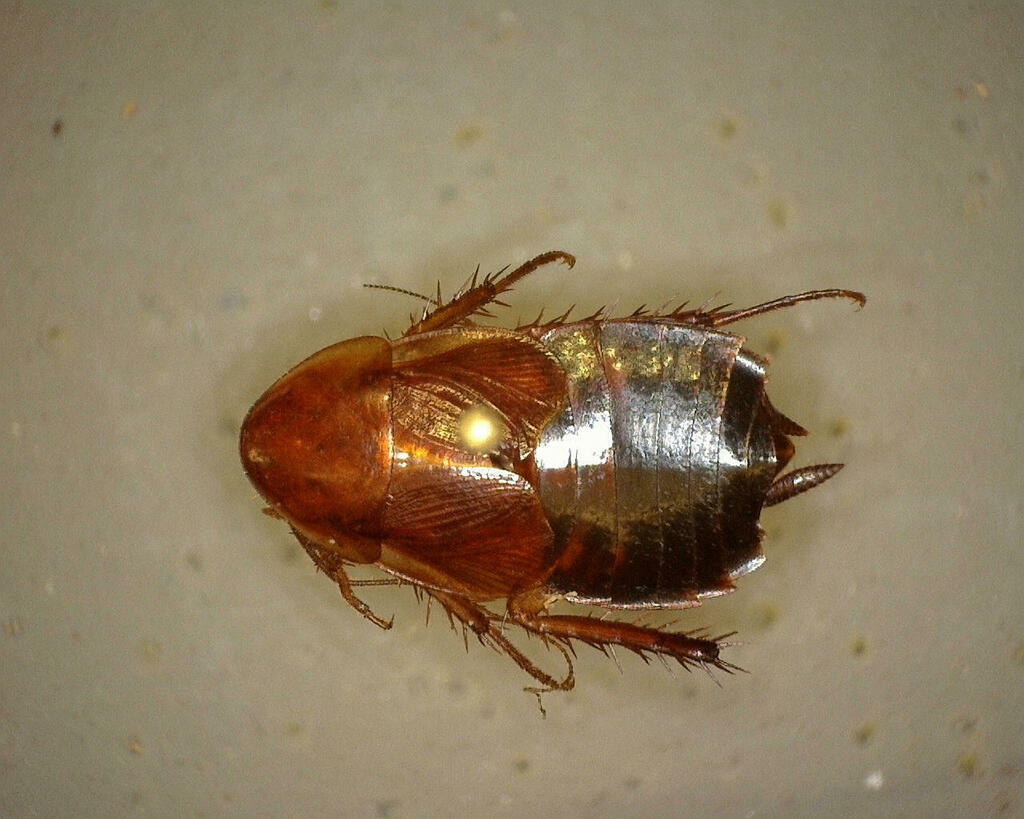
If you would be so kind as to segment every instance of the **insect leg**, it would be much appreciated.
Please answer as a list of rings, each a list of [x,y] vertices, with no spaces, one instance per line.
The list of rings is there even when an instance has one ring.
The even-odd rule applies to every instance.
[[[712,666],[729,672],[740,669],[719,657],[722,641],[732,634],[725,634],[712,638],[698,637],[696,632],[672,632],[615,621],[582,616],[547,615],[525,602],[514,598],[509,600],[509,612],[513,619],[524,628],[542,636],[565,642],[576,639],[606,653],[614,645],[619,645],[645,658],[649,654],[676,659],[684,668]]]
[[[769,506],[776,504],[802,493],[824,482],[842,469],[843,464],[819,464],[794,470],[777,478],[770,486],[765,496],[764,505]]]
[[[367,604],[358,598],[353,591],[350,580],[341,565],[337,565],[325,570],[338,584],[341,594],[345,600],[350,605],[364,617],[379,627],[386,630],[391,628],[393,624],[393,619],[385,620],[374,613]]]
[[[450,327],[481,313],[488,304],[496,301],[498,295],[512,288],[515,283],[538,268],[556,261],[561,261],[571,268],[575,263],[575,257],[563,251],[550,251],[534,258],[510,272],[491,275],[445,304],[437,307],[418,322],[414,323],[404,335],[409,336]]]
[[[568,648],[557,640],[550,640],[562,654],[566,661],[568,669],[564,678],[558,679],[549,675],[540,669],[512,644],[495,624],[493,615],[466,598],[435,590],[427,590],[428,594],[442,604],[454,626],[455,619],[474,632],[481,643],[509,656],[516,664],[544,686],[544,689],[527,688],[532,693],[540,694],[550,690],[571,690],[574,686],[574,672]]]
[[[293,529],[296,536],[318,567],[338,584],[340,592],[346,602],[364,617],[379,627],[386,630],[392,628],[393,620],[385,620],[374,613],[367,604],[357,597],[353,591],[353,582],[348,577],[345,571],[342,559],[335,553],[308,539]],[[356,581],[356,585],[373,585],[375,581]],[[383,584],[389,584],[387,580]]]

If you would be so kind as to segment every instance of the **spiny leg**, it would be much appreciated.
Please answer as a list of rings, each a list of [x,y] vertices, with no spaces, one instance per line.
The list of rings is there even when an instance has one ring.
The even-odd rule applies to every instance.
[[[538,609],[533,598],[511,598],[508,605],[509,613],[517,623],[527,630],[558,641],[566,642],[576,639],[606,653],[614,645],[619,645],[637,654],[646,660],[648,654],[676,659],[684,668],[712,666],[730,673],[739,668],[720,658],[720,648],[731,633],[709,638],[698,636],[694,633],[673,632],[616,621],[582,616],[560,615],[547,615]]]
[[[391,628],[393,624],[393,618],[385,620],[373,612],[368,605],[356,596],[352,588],[352,584],[342,566],[340,564],[325,570],[339,586],[339,590],[345,601],[364,617],[379,627],[386,630]],[[367,584],[363,582],[358,583],[362,586]]]
[[[515,663],[545,687],[543,689],[527,688],[526,690],[538,695],[550,690],[571,690],[575,685],[572,661],[567,647],[557,640],[546,641],[554,645],[562,654],[567,664],[567,672],[564,678],[558,679],[541,670],[512,644],[495,624],[495,616],[466,598],[434,590],[427,590],[428,594],[443,605],[453,625],[456,619],[475,633],[481,643],[509,656]]]
[[[392,627],[393,619],[385,620],[373,612],[368,605],[356,596],[353,590],[353,585],[378,585],[373,581],[351,581],[345,572],[343,560],[334,552],[307,538],[293,529],[296,536],[319,569],[336,582],[344,600],[364,617],[379,627],[386,630]],[[390,581],[385,581],[379,585],[390,585]]]
[[[830,478],[843,468],[843,464],[819,464],[794,470],[777,478],[770,486],[765,496],[764,505],[769,506],[777,504],[811,489]]]
[[[454,298],[450,302],[439,306],[409,328],[404,335],[408,336],[451,327],[481,312],[488,304],[496,301],[498,295],[510,289],[518,281],[538,268],[556,261],[561,261],[571,268],[575,263],[575,257],[563,251],[550,251],[534,258],[508,273],[499,272],[486,278],[478,284],[473,280],[469,289]]]

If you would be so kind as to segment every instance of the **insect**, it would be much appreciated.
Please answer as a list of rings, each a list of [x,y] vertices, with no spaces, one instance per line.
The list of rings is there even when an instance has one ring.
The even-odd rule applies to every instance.
[[[567,315],[510,329],[479,325],[475,320],[526,275],[550,263],[575,264],[571,254],[552,250],[516,268],[472,280],[448,302],[437,295],[398,340],[362,336],[328,346],[283,375],[251,408],[241,429],[240,451],[245,470],[274,516],[285,520],[317,566],[336,582],[345,601],[378,627],[391,627],[354,593],[359,585],[409,584],[445,609],[451,622],[510,658],[539,683],[533,693],[574,687],[573,640],[613,654],[615,646],[693,667],[737,669],[719,655],[730,633],[711,638],[705,630],[682,632],[610,618],[549,613],[558,598],[611,611],[690,608],[733,589],[734,581],[762,564],[760,511],[832,478],[841,464],[819,464],[781,473],[795,452],[790,438],[807,432],[774,408],[765,393],[765,362],[724,326],[810,300],[842,298],[865,304],[862,293],[837,289],[804,292],[740,310],[678,308],[669,312],[568,320]],[[559,650],[568,666],[561,677],[543,671],[507,638],[504,625],[514,624]],[[372,564],[388,575],[382,580],[351,580],[345,567]],[[484,604],[507,601],[500,615]]]

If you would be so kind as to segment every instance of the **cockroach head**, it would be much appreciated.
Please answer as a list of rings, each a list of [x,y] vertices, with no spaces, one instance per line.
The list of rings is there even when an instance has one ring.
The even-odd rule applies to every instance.
[[[391,361],[391,345],[383,338],[363,337],[339,343],[317,353],[284,375],[256,402],[243,423],[240,438],[240,457],[251,481],[276,514],[288,521],[306,539],[338,550],[343,558],[359,562],[374,561],[380,533],[380,520],[390,471],[391,443],[388,378]]]

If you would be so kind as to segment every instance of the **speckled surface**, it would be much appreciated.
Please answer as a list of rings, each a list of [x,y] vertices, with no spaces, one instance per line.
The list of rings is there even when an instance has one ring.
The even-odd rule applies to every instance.
[[[1021,532],[1024,382],[1021,306],[1024,12],[1014,3],[866,4],[839,11],[805,4],[450,4],[438,15],[409,4],[315,2],[249,5],[0,3],[0,334],[5,359],[0,404],[0,462],[5,478],[0,606],[0,810],[4,815],[615,816],[980,816],[1024,813],[1024,562]],[[360,288],[364,281],[427,290],[556,247],[578,255],[575,271],[543,271],[516,293],[510,318],[552,308],[716,299],[748,304],[804,289],[842,285],[868,292],[868,307],[816,303],[747,323],[751,348],[772,353],[773,402],[816,434],[800,443],[797,464],[844,459],[849,467],[826,486],[765,513],[767,563],[730,596],[683,615],[681,626],[741,632],[728,657],[751,672],[717,680],[622,658],[622,668],[582,648],[575,692],[546,698],[546,721],[513,664],[424,620],[411,592],[382,589],[366,597],[397,626],[383,634],[348,609],[279,523],[265,517],[237,462],[236,430],[250,402],[291,363],[338,338],[404,328],[410,300]]]

